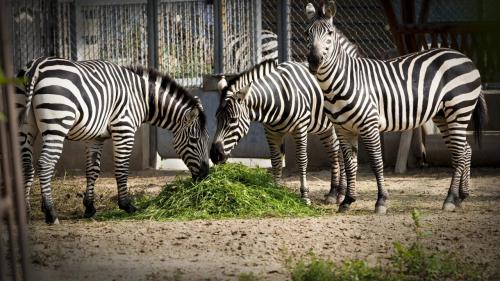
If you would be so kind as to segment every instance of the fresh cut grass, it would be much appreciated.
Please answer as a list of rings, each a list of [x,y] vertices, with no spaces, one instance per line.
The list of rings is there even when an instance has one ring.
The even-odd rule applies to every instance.
[[[99,215],[97,219],[137,219],[160,220],[175,220],[237,218],[288,217],[318,216],[325,213],[324,208],[309,206],[302,202],[299,195],[283,186],[276,184],[267,170],[260,168],[250,168],[241,164],[223,164],[212,167],[208,178],[198,183],[192,182],[190,178],[178,178],[165,186],[158,196],[138,198],[135,203],[139,210],[133,214],[129,214],[117,209]]]

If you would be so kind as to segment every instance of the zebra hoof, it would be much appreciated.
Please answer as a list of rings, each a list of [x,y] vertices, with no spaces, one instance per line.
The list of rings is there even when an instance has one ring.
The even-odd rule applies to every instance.
[[[310,198],[304,197],[300,199],[307,205],[311,205],[311,202]]]
[[[454,211],[456,207],[455,204],[454,204],[450,202],[445,202],[443,205],[442,209],[445,211],[450,212]]]
[[[387,208],[385,206],[381,205],[380,206],[376,206],[375,209],[375,213],[379,215],[383,215],[386,214],[387,210]]]
[[[336,205],[337,204],[339,204],[344,201],[345,197],[345,195],[341,194],[340,193],[337,197]]]
[[[44,210],[45,216],[45,222],[50,225],[57,224],[59,224],[59,219],[58,221],[57,215],[54,209],[55,208],[46,208],[45,206],[42,208],[46,209]]]
[[[128,204],[119,204],[119,208],[130,214],[130,213],[134,213],[137,210],[136,207],[135,207],[130,203],[126,203]]]
[[[338,200],[335,196],[327,194],[326,196],[325,194],[325,204],[331,205],[336,204],[339,202],[335,200]]]
[[[94,216],[96,212],[96,210],[94,206],[89,206],[88,208],[87,206],[84,214],[85,219],[86,218],[90,218]]]
[[[341,204],[339,207],[338,212],[341,213],[345,213],[349,211],[350,207],[349,205],[345,204]]]

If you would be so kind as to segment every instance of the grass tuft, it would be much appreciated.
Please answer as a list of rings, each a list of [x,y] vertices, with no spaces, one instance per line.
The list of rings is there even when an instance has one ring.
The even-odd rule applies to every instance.
[[[287,261],[287,267],[291,273],[292,281],[299,281],[375,281],[390,280],[394,281],[413,280],[429,280],[433,281],[444,280],[497,280],[498,276],[488,275],[482,266],[472,264],[462,260],[451,253],[431,250],[424,246],[423,239],[431,234],[423,232],[419,212],[415,209],[412,213],[413,224],[412,229],[417,238],[410,246],[406,246],[398,242],[394,243],[395,250],[390,259],[389,263],[385,265],[369,266],[364,260],[352,260],[337,264],[329,260],[319,259],[312,254],[310,259],[306,262],[303,258],[293,265],[290,257]]]
[[[136,204],[139,209],[136,213],[130,215],[116,209],[99,215],[98,219],[141,219],[162,220],[187,219],[251,218],[272,217],[291,217],[318,216],[324,214],[325,210],[319,207],[308,206],[301,201],[297,194],[282,186],[275,183],[267,170],[260,168],[250,168],[240,164],[224,164],[212,167],[209,177],[201,182],[195,183],[189,178],[177,178],[174,182],[167,184],[157,197],[145,197],[136,199]]]

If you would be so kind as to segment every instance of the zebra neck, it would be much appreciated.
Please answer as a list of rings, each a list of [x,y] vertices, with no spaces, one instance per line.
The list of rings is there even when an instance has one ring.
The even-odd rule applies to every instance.
[[[359,62],[362,58],[353,57],[348,54],[342,46],[337,45],[332,54],[319,70],[317,76],[320,86],[325,94],[337,93],[338,94],[345,95],[354,91],[361,86],[358,82],[362,81],[361,72],[357,70],[359,66]]]
[[[279,107],[279,101],[274,101],[273,95],[269,93],[260,93],[257,95],[255,91],[252,91],[246,99],[247,101],[247,106],[249,110],[249,117],[251,121],[267,124],[273,123],[275,118],[275,114],[270,114],[276,111],[275,109]]]
[[[175,134],[182,126],[182,119],[191,107],[183,98],[183,94],[179,90],[178,86],[171,87],[171,84],[159,85],[162,81],[158,81],[155,83],[148,83],[149,87],[147,89],[147,102],[148,106],[147,117],[147,123],[170,131]]]

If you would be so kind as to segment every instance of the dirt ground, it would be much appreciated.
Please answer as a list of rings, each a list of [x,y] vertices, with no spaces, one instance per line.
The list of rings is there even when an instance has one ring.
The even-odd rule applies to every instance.
[[[374,177],[367,169],[361,169],[358,178],[359,199],[353,204],[351,213],[339,214],[334,212],[330,215],[318,218],[271,218],[267,219],[157,222],[153,221],[116,221],[100,222],[90,219],[83,219],[82,194],[85,184],[85,177],[66,175],[57,178],[54,183],[55,202],[62,224],[53,226],[45,225],[39,207],[39,190],[37,185],[33,191],[34,219],[31,224],[32,256],[37,280],[235,280],[243,273],[252,273],[263,280],[290,280],[284,259],[306,257],[311,251],[320,257],[340,261],[350,259],[365,259],[371,264],[383,263],[393,250],[393,242],[411,243],[415,238],[410,228],[412,209],[417,208],[422,212],[424,227],[433,233],[425,242],[434,249],[451,251],[471,262],[485,265],[491,271],[498,271],[500,267],[500,169],[473,169],[471,197],[463,204],[463,208],[451,213],[442,212],[441,207],[449,186],[451,170],[429,168],[413,171],[403,176],[393,174],[386,170],[386,185],[390,193],[388,215],[380,216],[373,214],[376,192]],[[131,192],[136,195],[142,193],[157,193],[164,183],[173,179],[174,173],[148,171],[134,174],[130,177]],[[99,211],[116,207],[116,185],[111,175],[105,175],[98,180],[96,191],[99,195],[96,206]],[[329,190],[329,171],[318,171],[307,174],[313,204],[322,204],[323,195]],[[295,175],[288,175],[285,179],[286,184],[298,192],[299,182]]]

